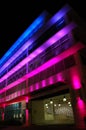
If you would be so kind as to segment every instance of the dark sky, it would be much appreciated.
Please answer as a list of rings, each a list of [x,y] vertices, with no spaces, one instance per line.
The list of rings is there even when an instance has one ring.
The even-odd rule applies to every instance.
[[[21,35],[27,28],[39,15],[41,13],[45,10],[46,10],[52,14],[56,13],[63,5],[67,3],[71,5],[82,18],[86,21],[86,6],[84,9],[85,1],[85,0],[53,0],[30,0],[26,1],[24,0],[18,1],[14,0],[8,1],[10,0],[3,0],[2,4],[0,1],[0,59],[11,46]]]

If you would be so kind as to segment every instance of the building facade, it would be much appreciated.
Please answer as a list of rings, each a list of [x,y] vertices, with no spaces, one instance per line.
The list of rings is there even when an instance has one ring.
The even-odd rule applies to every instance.
[[[86,128],[86,37],[85,26],[86,26],[73,9],[69,5],[65,5],[62,9],[58,11],[55,15],[51,16],[45,11],[35,20],[19,38],[13,45],[5,54],[0,61],[0,120],[21,120],[25,125],[34,124],[43,124],[41,125],[50,124],[72,124],[77,127]]]

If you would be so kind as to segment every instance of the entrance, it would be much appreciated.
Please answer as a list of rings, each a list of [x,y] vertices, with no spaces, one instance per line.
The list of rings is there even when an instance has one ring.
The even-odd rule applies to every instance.
[[[64,93],[66,94],[61,94],[57,96],[54,96],[46,98],[34,100],[32,102],[32,124],[74,124],[74,119],[72,106],[71,101],[70,94],[68,93]]]

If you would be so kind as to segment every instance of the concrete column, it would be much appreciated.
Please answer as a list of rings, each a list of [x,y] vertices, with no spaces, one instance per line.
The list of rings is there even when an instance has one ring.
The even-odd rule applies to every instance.
[[[30,100],[29,102],[28,96],[26,100],[26,104],[25,117],[25,126],[27,126],[31,124],[31,117],[30,114],[31,116],[30,112],[30,108],[29,110],[30,104]]]
[[[4,121],[5,111],[5,104],[3,104],[2,113],[2,121]]]
[[[28,105],[29,117],[29,125],[33,124],[32,123],[32,102],[33,101],[29,100]]]
[[[25,116],[25,124],[23,125],[28,126],[29,124],[29,117],[28,104],[28,97],[26,97],[26,103]]]
[[[77,92],[73,90],[71,90],[71,101],[72,99],[71,103],[72,101],[73,110],[74,114],[75,124],[77,128],[85,128],[85,124],[84,120],[85,114],[85,104],[83,100],[84,99],[80,99],[82,98],[78,95],[80,94],[77,94]]]
[[[29,125],[29,112],[27,107],[25,111],[26,118],[25,121],[26,119],[25,126],[27,126]]]
[[[80,60],[79,55],[80,54],[76,53],[74,55],[75,63],[76,64],[69,69],[68,70],[66,76],[67,74],[67,81],[69,85],[71,100],[72,105],[74,114],[75,124],[77,128],[82,128],[80,129],[86,128],[85,118],[86,114],[86,108],[85,95],[86,95],[84,90],[83,87],[82,83],[83,77],[82,68]]]
[[[71,98],[72,102],[71,100],[72,103],[74,114],[76,127],[79,128],[85,128],[86,127],[84,119],[85,115],[85,110],[86,112],[85,108],[86,110],[85,100],[84,102],[83,94],[84,94],[82,90],[83,88],[82,87],[81,80],[78,70],[77,66],[73,67],[70,69],[70,88]]]
[[[4,121],[4,115],[5,115],[3,110],[2,113],[2,121]]]

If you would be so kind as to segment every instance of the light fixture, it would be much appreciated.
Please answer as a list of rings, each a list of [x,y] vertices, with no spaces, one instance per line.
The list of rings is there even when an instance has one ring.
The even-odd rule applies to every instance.
[[[59,102],[58,106],[60,107],[61,105]]]
[[[69,100],[68,104],[70,105],[71,104]]]
[[[54,104],[54,108],[55,107],[58,105]]]
[[[48,105],[46,102],[45,106],[47,107]]]
[[[51,98],[50,100],[50,104],[53,104],[53,102]]]
[[[22,118],[22,114],[20,112],[20,118]]]
[[[68,105],[71,107],[71,104]]]
[[[66,100],[65,96],[64,96],[63,100],[65,103]]]

